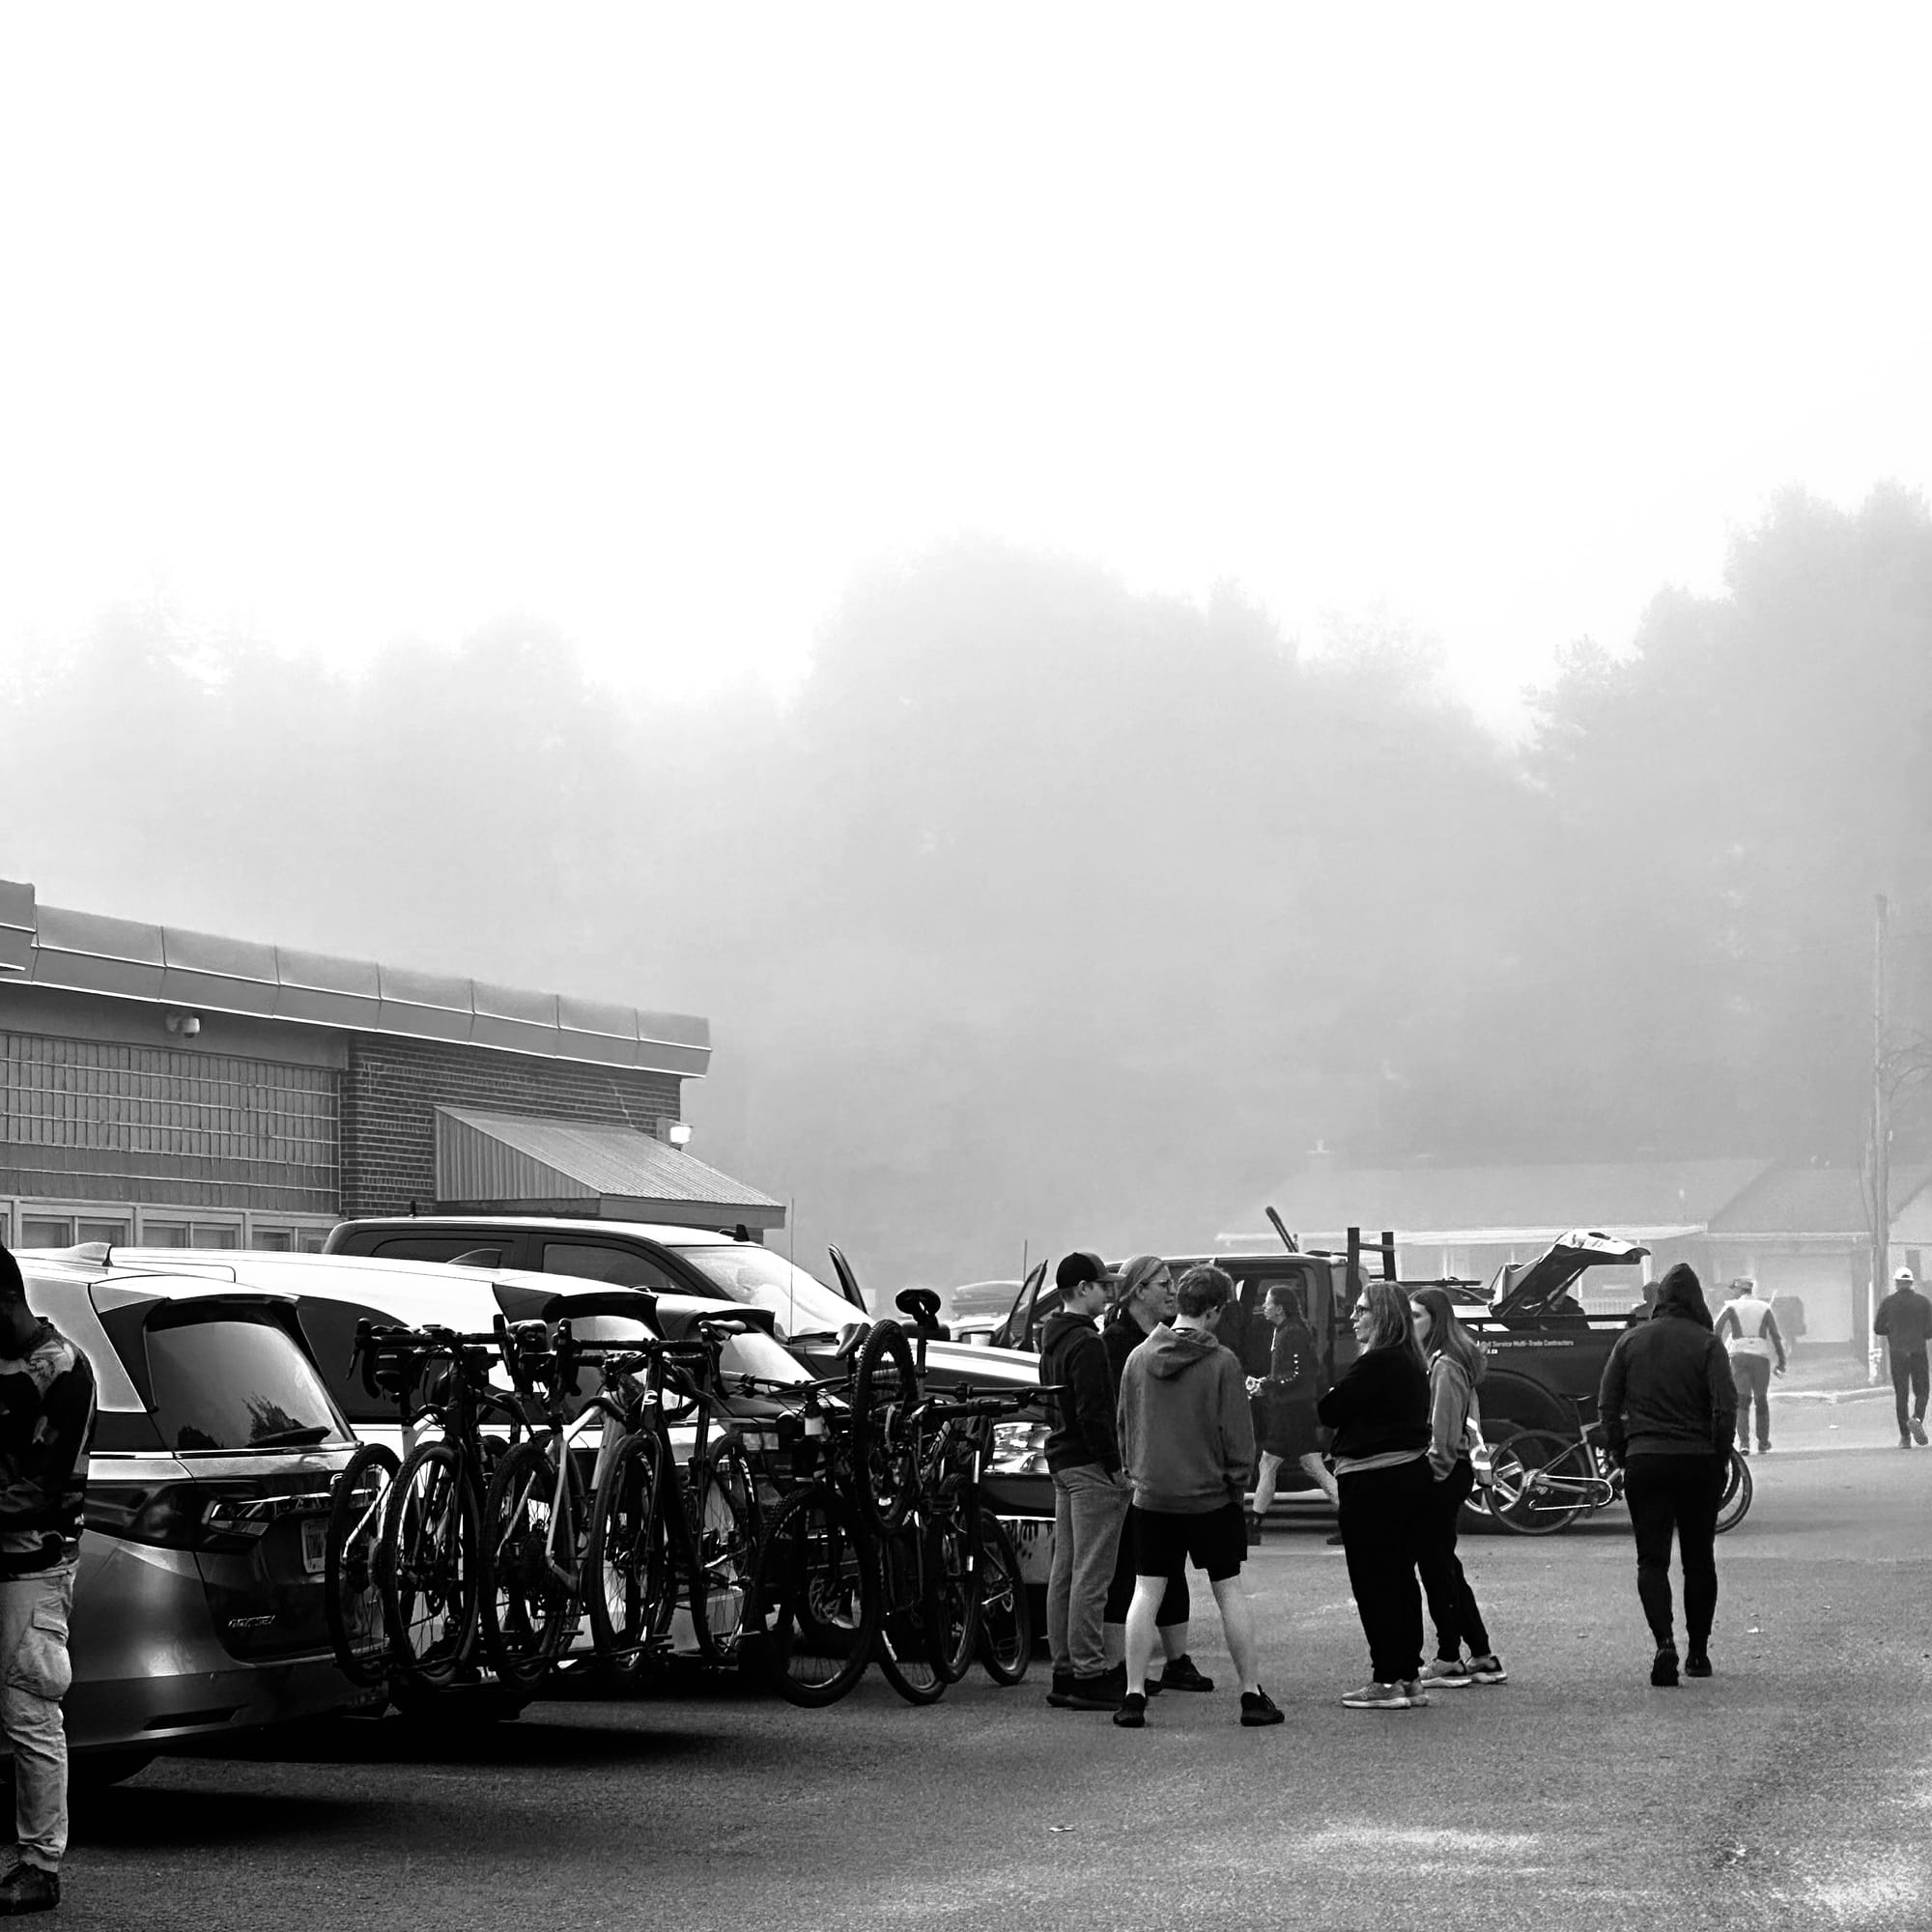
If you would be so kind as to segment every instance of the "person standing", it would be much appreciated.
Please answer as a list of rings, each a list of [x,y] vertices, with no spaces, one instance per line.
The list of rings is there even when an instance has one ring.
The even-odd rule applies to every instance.
[[[1419,1573],[1436,1637],[1436,1657],[1422,1667],[1423,1688],[1505,1684],[1508,1672],[1492,1650],[1483,1617],[1457,1551],[1459,1513],[1475,1483],[1472,1444],[1482,1436],[1477,1388],[1486,1371],[1483,1350],[1458,1319],[1447,1294],[1437,1287],[1418,1289],[1409,1296],[1416,1337],[1429,1362],[1431,1435],[1428,1461],[1434,1484],[1424,1518]]]
[[[1669,1567],[1674,1535],[1682,1563],[1688,1645],[1684,1669],[1694,1678],[1712,1675],[1708,1645],[1718,1599],[1715,1536],[1738,1406],[1731,1370],[1693,1268],[1680,1262],[1662,1275],[1651,1320],[1620,1336],[1607,1360],[1599,1389],[1599,1410],[1606,1452],[1623,1468],[1636,1547],[1638,1595],[1656,1646],[1651,1684],[1666,1688],[1679,1682]]]
[[[60,1903],[60,1867],[68,1837],[68,1765],[62,1703],[71,1679],[68,1636],[95,1410],[95,1379],[86,1354],[30,1308],[19,1268],[11,1253],[0,1247],[0,1723],[13,1752],[17,1861],[0,1880],[0,1917],[53,1909]]]
[[[1055,1536],[1045,1604],[1052,1674],[1048,1702],[1060,1708],[1113,1710],[1125,1687],[1124,1669],[1109,1671],[1105,1657],[1103,1614],[1129,1499],[1118,1442],[1114,1379],[1096,1323],[1110,1297],[1110,1272],[1096,1254],[1082,1251],[1064,1256],[1055,1271],[1062,1303],[1042,1330],[1039,1374],[1042,1387],[1057,1387],[1045,1454],[1055,1495]]]
[[[1102,1330],[1117,1400],[1125,1366],[1131,1351],[1176,1314],[1175,1278],[1166,1260],[1143,1253],[1121,1264],[1115,1305]],[[1149,1675],[1145,1688],[1150,1696],[1165,1689],[1210,1693],[1214,1680],[1200,1671],[1187,1653],[1191,1600],[1184,1558],[1170,1575],[1154,1622],[1163,1662],[1160,1676]],[[1111,1661],[1119,1660],[1124,1672],[1125,1624],[1137,1581],[1134,1538],[1122,1532],[1104,1613],[1106,1653]]]
[[[1928,1403],[1928,1336],[1932,1336],[1932,1302],[1916,1291],[1912,1269],[1902,1266],[1894,1275],[1892,1291],[1880,1305],[1874,1317],[1873,1333],[1886,1339],[1901,1449],[1928,1444],[1924,1423]],[[1908,1388],[1913,1406],[1908,1413]]]
[[[1129,1520],[1136,1555],[1136,1584],[1127,1618],[1125,1644],[1126,1688],[1114,1722],[1126,1729],[1146,1725],[1148,1666],[1154,1647],[1157,1613],[1173,1573],[1190,1558],[1208,1574],[1240,1690],[1239,1722],[1247,1728],[1279,1724],[1284,1717],[1259,1684],[1253,1610],[1240,1577],[1247,1549],[1241,1497],[1254,1458],[1254,1436],[1241,1363],[1214,1335],[1215,1323],[1234,1294],[1229,1274],[1210,1264],[1188,1268],[1176,1285],[1177,1312],[1171,1324],[1160,1325],[1127,1357],[1120,1397],[1120,1447],[1134,1489]]]
[[[1717,1319],[1715,1332],[1726,1347],[1738,1400],[1737,1445],[1740,1453],[1749,1455],[1751,1423],[1754,1412],[1758,1451],[1765,1454],[1771,1450],[1768,1399],[1771,1375],[1784,1376],[1787,1365],[1783,1341],[1770,1303],[1759,1296],[1754,1277],[1743,1276],[1731,1281],[1727,1303]]]
[[[1271,1282],[1263,1298],[1262,1313],[1271,1337],[1266,1373],[1247,1380],[1258,1409],[1259,1468],[1248,1531],[1258,1537],[1274,1499],[1281,1468],[1292,1462],[1319,1487],[1332,1504],[1338,1500],[1337,1485],[1321,1453],[1315,1404],[1319,1361],[1316,1342],[1293,1290],[1285,1282]]]
[[[1422,1601],[1417,1567],[1434,1484],[1426,1458],[1431,1438],[1429,1372],[1414,1331],[1409,1301],[1395,1282],[1377,1280],[1368,1282],[1350,1317],[1361,1353],[1318,1404],[1319,1420],[1335,1432],[1331,1447],[1340,1494],[1340,1527],[1352,1593],[1370,1649],[1371,1680],[1341,1699],[1350,1709],[1396,1710],[1425,1705],[1429,1698],[1422,1685]]]

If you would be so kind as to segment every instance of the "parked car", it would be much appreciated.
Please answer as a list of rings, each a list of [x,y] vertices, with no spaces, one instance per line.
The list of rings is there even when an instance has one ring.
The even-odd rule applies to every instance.
[[[82,1349],[95,1370],[98,1407],[70,1641],[73,1677],[65,1714],[77,1780],[110,1781],[141,1768],[165,1743],[327,1713],[351,1703],[353,1691],[336,1669],[324,1619],[322,1571],[331,1483],[356,1446],[352,1430],[308,1355],[289,1300],[252,1289],[241,1264],[224,1280],[107,1262],[104,1252],[18,1252],[30,1305]]]

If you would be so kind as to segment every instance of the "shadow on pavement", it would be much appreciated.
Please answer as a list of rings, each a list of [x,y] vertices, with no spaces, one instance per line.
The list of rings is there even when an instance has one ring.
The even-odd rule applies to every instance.
[[[249,1790],[220,1793],[133,1784],[73,1796],[71,1825],[74,1843],[91,1847],[127,1850],[245,1847],[286,1840],[292,1834],[355,1835],[379,1830],[393,1808],[379,1803],[318,1798],[313,1794],[274,1794]]]

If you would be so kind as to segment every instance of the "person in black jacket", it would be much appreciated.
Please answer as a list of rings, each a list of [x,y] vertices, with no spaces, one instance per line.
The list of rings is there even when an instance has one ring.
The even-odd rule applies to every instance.
[[[1695,1678],[1711,1675],[1708,1646],[1718,1596],[1715,1551],[1716,1522],[1727,1469],[1738,1403],[1733,1378],[1697,1276],[1688,1264],[1677,1264],[1662,1277],[1651,1320],[1622,1334],[1605,1364],[1598,1397],[1605,1445],[1612,1461],[1622,1464],[1636,1546],[1638,1595],[1656,1645],[1651,1683],[1664,1688],[1679,1683],[1669,1568],[1673,1533],[1681,1554],[1688,1644],[1684,1669]]]
[[[1431,1439],[1429,1373],[1415,1335],[1409,1303],[1397,1283],[1377,1280],[1368,1283],[1351,1316],[1361,1353],[1318,1404],[1320,1421],[1335,1432],[1331,1447],[1340,1494],[1339,1517],[1350,1584],[1370,1648],[1372,1680],[1341,1700],[1351,1709],[1400,1710],[1429,1703],[1421,1685],[1423,1632],[1422,1596],[1416,1569],[1435,1484],[1426,1459]]]
[[[1924,1423],[1928,1403],[1928,1336],[1932,1336],[1932,1303],[1915,1290],[1912,1269],[1902,1266],[1894,1276],[1893,1289],[1877,1309],[1872,1331],[1887,1341],[1901,1449],[1928,1443]],[[1908,1389],[1914,1405],[1908,1413]]]
[[[1108,1669],[1102,1619],[1131,1492],[1122,1468],[1117,1431],[1115,1380],[1095,1321],[1110,1301],[1110,1271],[1096,1254],[1077,1251],[1063,1258],[1055,1270],[1062,1305],[1043,1326],[1039,1369],[1041,1385],[1062,1390],[1049,1401],[1052,1424],[1044,1448],[1055,1495],[1055,1533],[1046,1602],[1047,1634],[1053,1674],[1048,1702],[1060,1708],[1113,1711],[1118,1706],[1125,1685],[1124,1664]]]

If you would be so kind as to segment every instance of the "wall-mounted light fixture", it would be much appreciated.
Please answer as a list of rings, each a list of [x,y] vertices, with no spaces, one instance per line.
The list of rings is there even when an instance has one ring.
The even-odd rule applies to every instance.
[[[166,1015],[165,1025],[169,1032],[191,1037],[199,1033],[201,1025],[200,1016],[191,1012],[171,1012]]]
[[[657,1123],[657,1136],[671,1146],[681,1148],[688,1144],[692,1136],[692,1128],[689,1123],[671,1117],[659,1117]]]

